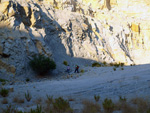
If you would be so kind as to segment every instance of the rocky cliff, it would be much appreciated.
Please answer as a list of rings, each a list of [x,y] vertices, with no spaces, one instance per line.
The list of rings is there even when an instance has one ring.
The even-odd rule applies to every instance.
[[[106,61],[107,63],[114,62],[123,62],[128,65],[133,63],[138,64],[145,64],[150,62],[150,17],[150,2],[147,0],[102,0],[10,0],[12,1],[5,0],[1,0],[0,3],[0,71],[1,74],[16,75],[22,75],[26,74],[30,75],[32,71],[30,69],[28,63],[34,54],[43,54],[54,59],[57,64],[57,72],[61,72],[63,68],[62,62],[66,60],[72,65],[79,63],[84,65],[95,61],[101,62]]]

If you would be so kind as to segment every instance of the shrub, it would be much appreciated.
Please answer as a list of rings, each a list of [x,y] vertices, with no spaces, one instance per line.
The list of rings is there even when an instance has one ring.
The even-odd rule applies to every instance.
[[[85,72],[82,68],[80,72],[83,73]]]
[[[136,97],[138,98],[135,98],[131,99],[131,102],[136,105],[137,105],[137,108],[139,109],[137,109],[139,113],[146,113],[149,109],[149,101],[142,98]]]
[[[115,106],[114,105],[114,104],[111,99],[108,99],[106,98],[103,103],[103,107],[106,112],[113,112]]]
[[[3,112],[1,113],[18,113],[18,110],[13,106],[10,105],[8,106],[4,109],[2,109]]]
[[[32,58],[34,59],[29,62],[29,63],[32,69],[39,74],[44,75],[45,74],[50,70],[56,69],[56,65],[54,61],[49,58],[42,55],[37,55],[36,57],[36,55]]]
[[[53,96],[51,96],[47,95],[47,98],[46,103],[49,105],[53,103]]]
[[[114,71],[116,71],[116,68],[113,68]]]
[[[13,99],[14,104],[15,103],[19,103],[18,104],[24,103],[24,99],[22,98],[18,95],[16,95]]]
[[[8,102],[7,98],[5,98],[2,100],[2,104],[8,104]]]
[[[116,68],[120,66],[120,64],[116,63],[114,65]]]
[[[33,110],[32,108],[29,113],[45,113],[43,112],[42,111],[42,107],[37,105],[37,108]]]
[[[0,91],[0,94],[4,97],[8,96],[9,90],[5,89],[6,88],[2,88]]]
[[[68,62],[67,61],[63,61],[63,64],[67,66],[68,64]]]
[[[89,101],[84,101],[83,104],[83,108],[82,113],[101,113],[101,108],[99,104],[98,103],[94,103]]]
[[[32,99],[30,98],[32,98],[30,93],[29,92],[28,90],[26,94],[25,92],[25,97],[28,102]]]
[[[26,78],[26,82],[29,82],[31,80],[28,78]]]
[[[58,97],[60,98],[56,98],[55,101],[54,103],[53,101],[53,107],[54,111],[58,112],[59,113],[67,112],[72,113],[73,111],[70,106],[69,102],[68,101],[63,99],[64,98]]]
[[[3,79],[0,78],[0,83],[1,81],[2,85],[5,85],[7,80]]]
[[[98,102],[100,98],[100,96],[98,95],[94,95],[94,98],[96,102]]]
[[[108,64],[111,66],[114,66],[114,64],[112,63]]]
[[[119,98],[120,103],[121,102],[126,102],[126,98],[121,96]]]
[[[121,68],[121,70],[124,70],[124,68]]]
[[[120,66],[123,67],[124,65],[124,63],[120,63]]]
[[[92,65],[92,67],[101,67],[101,64],[97,63],[99,62],[94,62]]]
[[[6,82],[6,80],[5,79],[1,79],[0,77],[0,82]]]
[[[108,64],[104,61],[103,63],[105,67],[107,65]]]

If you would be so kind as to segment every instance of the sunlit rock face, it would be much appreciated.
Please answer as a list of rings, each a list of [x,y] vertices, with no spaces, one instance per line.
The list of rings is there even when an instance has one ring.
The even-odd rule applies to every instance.
[[[102,62],[106,61],[107,63],[116,62],[122,62],[128,65],[135,63],[136,64],[143,64],[150,63],[150,1],[148,0],[80,0],[10,0],[1,0],[0,3],[0,68],[1,72],[6,73],[11,73],[15,75],[21,75],[27,73],[32,73],[29,71],[24,71],[30,69],[28,62],[31,58],[33,54],[43,54],[54,59],[58,65],[58,72],[62,70],[62,62],[67,59],[69,61],[73,64],[77,62],[76,60],[81,59]]]

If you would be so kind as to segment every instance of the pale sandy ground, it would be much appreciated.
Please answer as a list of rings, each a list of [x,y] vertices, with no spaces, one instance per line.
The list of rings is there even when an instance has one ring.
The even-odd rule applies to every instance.
[[[101,99],[99,100],[103,100],[106,98],[111,98],[113,101],[118,100],[119,95],[120,96],[125,96],[127,99],[135,97],[144,97],[149,98],[150,90],[150,66],[148,63],[147,65],[129,66],[124,66],[123,69],[125,70],[121,70],[121,67],[117,68],[116,72],[115,70],[114,72],[113,67],[93,67],[95,68],[89,67],[84,67],[85,73],[73,74],[71,75],[74,77],[65,79],[67,75],[63,77],[61,77],[62,79],[55,80],[55,79],[38,82],[29,83],[25,84],[15,85],[6,85],[3,87],[8,88],[14,88],[14,92],[11,92],[7,98],[9,100],[9,104],[15,105],[17,107],[22,110],[26,110],[27,109],[36,107],[35,100],[42,98],[42,103],[45,103],[46,95],[49,95],[54,97],[55,98],[60,96],[66,99],[73,99],[75,100],[70,102],[72,108],[77,109],[81,109],[81,101],[85,99],[92,100],[93,100],[94,95],[100,95]],[[30,102],[25,101],[23,104],[17,104],[13,102],[13,99],[16,95],[20,98],[24,98],[24,96],[28,89],[32,96],[32,98]],[[3,108],[7,106],[7,104],[5,105],[0,103]],[[0,100],[2,100],[2,97],[0,97]]]

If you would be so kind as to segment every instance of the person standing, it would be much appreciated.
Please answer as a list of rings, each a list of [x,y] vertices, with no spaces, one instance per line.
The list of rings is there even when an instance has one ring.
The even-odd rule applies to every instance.
[[[80,66],[76,65],[74,73],[77,73],[75,72],[79,73],[79,67]]]
[[[68,72],[69,74],[70,70],[70,66],[68,64],[66,72]]]

